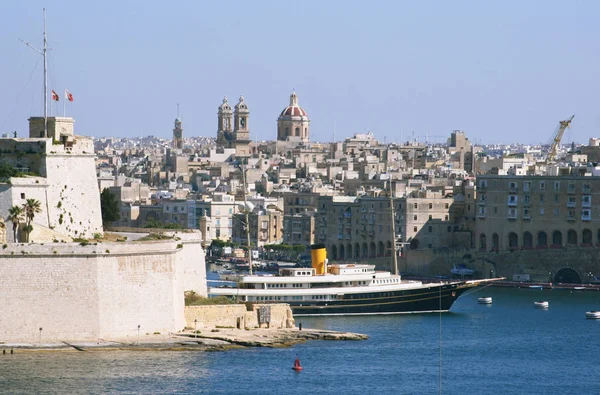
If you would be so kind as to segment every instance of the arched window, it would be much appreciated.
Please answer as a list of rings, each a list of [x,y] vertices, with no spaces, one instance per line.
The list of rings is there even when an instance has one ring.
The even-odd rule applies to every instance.
[[[387,241],[387,247],[385,252],[385,256],[391,256],[392,252],[392,243],[389,241]]]
[[[352,246],[350,243],[348,243],[346,249],[346,259],[352,259],[353,255]]]
[[[376,256],[376,246],[374,242],[371,242],[369,246],[369,257],[371,258],[375,258]]]
[[[300,134],[300,128],[296,127],[295,130],[295,136],[298,136],[299,138]]]
[[[337,252],[337,248],[334,244],[331,248],[332,260],[337,260],[338,258]]]
[[[541,231],[539,232],[538,233],[538,240],[537,247],[540,248],[547,248],[547,236],[546,232],[542,231]]]
[[[284,138],[285,137],[289,136],[289,127],[285,127],[285,134]]]
[[[555,247],[562,247],[562,233],[559,231],[557,230],[553,232],[552,241],[552,245]]]
[[[362,250],[361,248],[362,254],[360,255],[364,258],[367,258],[368,256],[368,246],[366,242],[365,241],[362,245]]]
[[[493,233],[492,238],[492,251],[499,251],[499,236],[497,233]]]
[[[377,255],[379,257],[383,257],[384,255],[384,243],[381,241],[378,242]]]
[[[593,238],[591,230],[587,229],[584,229],[582,235],[582,245],[589,246],[591,246],[593,243],[592,237]]]
[[[508,235],[509,246],[509,250],[513,251],[518,249],[518,237],[516,233],[512,232]]]
[[[360,244],[358,243],[356,243],[354,249],[354,256],[355,258],[359,258],[361,257],[360,250]]]
[[[410,248],[411,250],[415,250],[419,248],[419,241],[417,239],[413,239],[410,243]]]
[[[533,247],[533,238],[531,233],[527,231],[523,233],[523,249],[532,249]]]
[[[486,251],[487,249],[486,235],[483,233],[481,233],[479,239],[479,247],[480,251]]]
[[[346,259],[345,250],[345,248],[343,244],[340,244],[339,251],[339,259],[344,260],[342,259]]]
[[[577,245],[578,243],[577,239],[578,239],[576,230],[570,229],[567,234],[567,245]]]

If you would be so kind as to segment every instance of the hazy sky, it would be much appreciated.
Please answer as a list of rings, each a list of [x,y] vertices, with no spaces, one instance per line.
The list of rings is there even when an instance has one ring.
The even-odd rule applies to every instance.
[[[341,140],[351,134],[372,131],[379,140],[398,141],[413,138],[441,142],[455,129],[463,129],[472,141],[486,143],[504,142],[547,143],[560,120],[577,115],[563,141],[587,142],[589,137],[600,137],[600,79],[600,2],[596,1],[271,1],[75,1],[1,0],[0,5],[0,133],[17,131],[21,137],[27,134],[27,116],[42,115],[42,57],[19,41],[20,37],[41,48],[43,25],[42,7],[46,6],[49,47],[49,86],[62,96],[52,113],[62,115],[65,86],[76,100],[67,104],[67,115],[76,118],[76,134],[95,136],[131,136],[152,135],[170,138],[179,102],[185,136],[217,136],[216,111],[225,95],[233,105],[242,93],[251,111],[249,123],[252,140],[276,139],[276,120],[294,88],[311,121],[311,141]]]

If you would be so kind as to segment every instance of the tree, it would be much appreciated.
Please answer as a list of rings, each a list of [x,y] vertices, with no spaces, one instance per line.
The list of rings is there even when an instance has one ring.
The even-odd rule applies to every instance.
[[[23,209],[25,214],[26,220],[26,226],[24,229],[26,233],[27,237],[27,242],[29,242],[29,235],[33,229],[32,222],[34,218],[36,213],[41,213],[41,201],[34,199],[27,199],[23,205]]]
[[[112,222],[116,221],[120,219],[120,215],[119,202],[114,194],[110,192],[108,188],[105,188],[102,192],[100,197],[101,202],[101,206],[102,220],[104,224],[108,224]]]
[[[19,241],[18,238],[18,233],[17,233],[20,223],[23,219],[24,211],[22,207],[20,206],[12,206],[9,210],[9,216],[8,214],[7,220],[12,222],[13,226],[13,231],[14,241],[15,243]]]

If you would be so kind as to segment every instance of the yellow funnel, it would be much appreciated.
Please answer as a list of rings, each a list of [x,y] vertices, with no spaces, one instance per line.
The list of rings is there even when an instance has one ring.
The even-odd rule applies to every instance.
[[[327,255],[325,245],[323,244],[315,244],[311,246],[311,254],[312,268],[316,269],[316,274],[319,275],[325,274],[326,270],[326,259]]]

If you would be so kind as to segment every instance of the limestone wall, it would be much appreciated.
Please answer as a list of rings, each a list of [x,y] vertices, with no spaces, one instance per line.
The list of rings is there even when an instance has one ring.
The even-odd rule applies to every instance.
[[[213,329],[218,327],[229,328],[249,329],[256,328],[268,328],[272,329],[285,328],[294,328],[295,324],[290,306],[287,304],[256,304],[250,305],[250,311],[245,304],[232,304],[230,305],[186,306],[185,311],[186,327],[199,330],[208,329]],[[259,311],[261,306],[268,306],[270,309],[270,323],[259,323]]]
[[[26,244],[11,244],[0,250],[0,342],[13,341],[38,342],[42,327],[42,340],[110,339],[137,335],[139,325],[141,334],[158,332],[163,333],[180,331],[185,327],[184,304],[184,293],[186,287],[198,290],[205,289],[206,284],[192,284],[205,278],[204,254],[200,254],[190,263],[182,251],[198,252],[193,242],[189,241],[184,244],[176,239],[158,242],[106,243],[84,246],[74,243]]]

